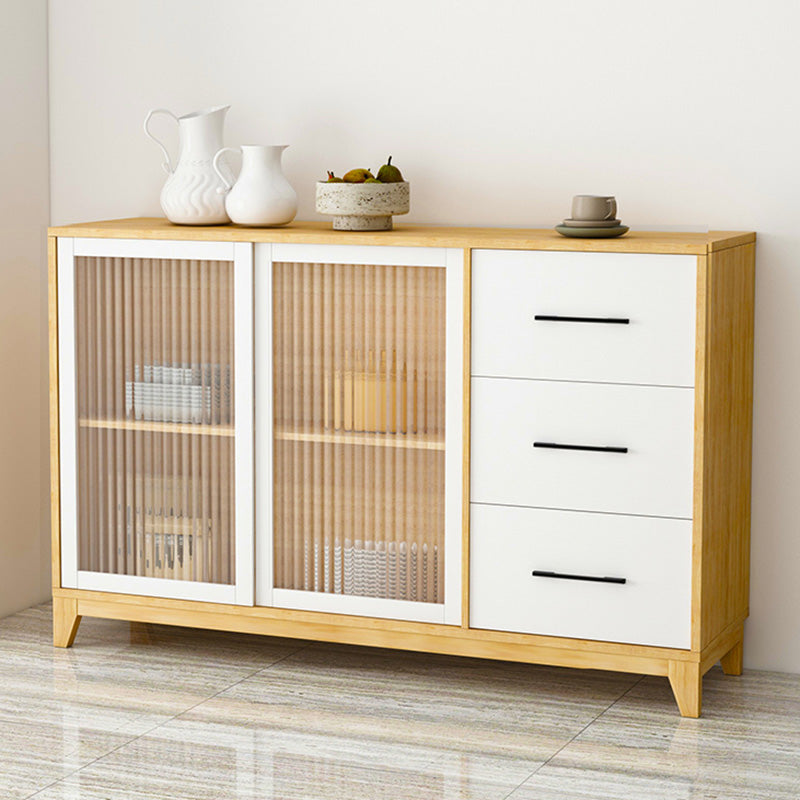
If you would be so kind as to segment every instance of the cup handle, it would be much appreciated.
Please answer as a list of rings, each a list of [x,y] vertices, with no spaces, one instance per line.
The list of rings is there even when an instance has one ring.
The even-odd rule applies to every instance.
[[[218,188],[217,191],[220,195],[230,191],[232,186],[219,169],[218,162],[221,155],[227,151],[242,153],[240,147],[222,147],[215,155],[212,162],[213,168],[223,183],[224,188]]]
[[[164,144],[151,133],[148,128],[149,121],[153,115],[161,113],[169,115],[178,123],[178,119],[176,115],[167,109],[159,108],[150,110],[145,118],[143,127],[145,134],[159,146],[164,156],[165,160],[162,164],[163,169],[170,175],[174,172],[169,154]]]
[[[616,202],[614,198],[608,198],[607,201],[608,208],[608,212],[604,218],[604,221],[614,219],[616,214]]]

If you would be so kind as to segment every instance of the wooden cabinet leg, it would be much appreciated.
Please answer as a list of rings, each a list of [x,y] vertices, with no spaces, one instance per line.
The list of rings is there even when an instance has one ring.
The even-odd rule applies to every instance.
[[[699,663],[682,661],[670,661],[668,677],[681,714],[685,717],[698,718],[701,712],[702,698],[702,677]]]
[[[743,668],[743,643],[741,638],[734,647],[724,655],[722,656],[720,660],[723,671],[726,675],[741,675]]]
[[[82,617],[77,612],[78,604],[77,599],[53,597],[53,633],[54,647],[70,647],[73,643]]]

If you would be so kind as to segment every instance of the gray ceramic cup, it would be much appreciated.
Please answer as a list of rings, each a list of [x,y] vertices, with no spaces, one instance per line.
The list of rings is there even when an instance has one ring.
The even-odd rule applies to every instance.
[[[617,209],[616,199],[612,196],[577,195],[573,197],[572,206],[572,220],[599,221],[616,219]]]

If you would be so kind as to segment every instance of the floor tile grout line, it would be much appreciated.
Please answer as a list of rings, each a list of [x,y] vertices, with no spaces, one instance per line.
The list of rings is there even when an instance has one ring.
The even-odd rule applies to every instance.
[[[103,758],[147,735],[171,720],[171,718],[157,724],[145,731],[121,743],[83,765],[57,778],[57,779],[38,789],[32,794],[22,800],[30,800],[46,790],[75,775],[96,763]]]
[[[300,647],[290,652],[266,666],[259,668],[226,686],[221,689],[180,712],[169,719],[161,723],[156,727],[160,727],[181,717],[202,705],[214,699],[223,693],[266,670],[282,662],[305,649],[308,645],[307,643],[304,647]]]
[[[521,782],[502,798],[502,800],[507,800],[528,781],[561,753],[566,748],[571,744],[587,730],[591,726],[639,685],[643,681],[646,676],[642,675],[618,697],[603,709],[571,738],[566,742],[554,753],[534,770]]]
[[[224,687],[213,694],[205,698],[147,730],[116,746],[85,764],[38,789],[32,794],[27,796],[22,800],[31,800],[44,791],[92,766],[101,760],[165,725],[175,720],[205,703],[217,697],[224,692],[264,671],[309,647],[312,643],[308,641],[305,645],[294,650],[264,667],[260,667],[251,673]]]
[[[635,683],[631,686],[619,697],[598,715],[591,724],[595,722],[607,713],[628,695],[647,678],[650,676],[642,674]]]

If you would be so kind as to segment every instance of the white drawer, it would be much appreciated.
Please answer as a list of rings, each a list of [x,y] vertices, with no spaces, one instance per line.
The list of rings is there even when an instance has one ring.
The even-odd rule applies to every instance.
[[[690,518],[692,514],[693,446],[693,389],[490,378],[473,378],[471,392],[471,500],[477,502]],[[533,443],[605,448],[627,448],[627,452],[557,449],[537,446]]]
[[[696,294],[696,256],[474,250],[472,256],[472,373],[476,375],[688,386],[694,386]],[[536,315],[567,318],[560,321],[535,320]],[[629,320],[629,323],[573,320]]]
[[[669,647],[684,648],[690,647],[691,591],[691,521],[519,508],[471,505],[470,596],[470,627],[478,628]],[[533,577],[533,570],[573,576],[577,578]],[[586,578],[624,578],[624,584]]]

